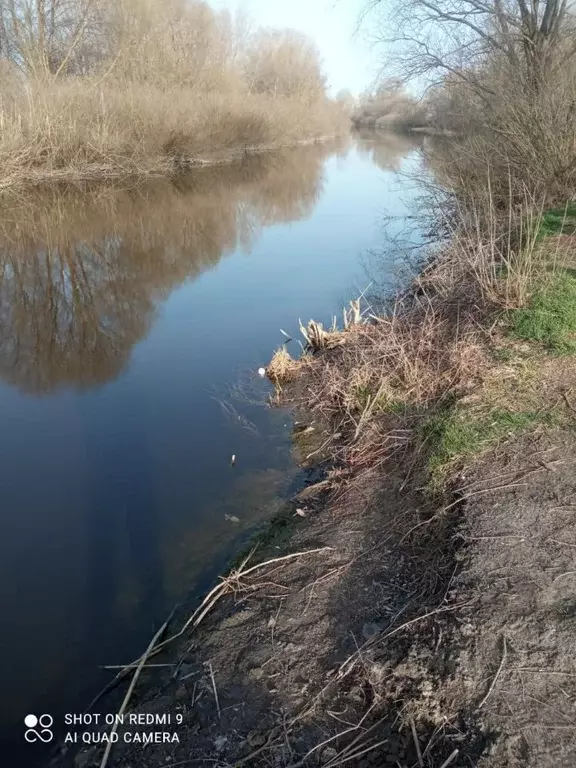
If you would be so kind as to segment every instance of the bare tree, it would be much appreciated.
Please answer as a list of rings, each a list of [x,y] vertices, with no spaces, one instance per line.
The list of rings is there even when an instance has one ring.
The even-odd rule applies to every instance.
[[[449,73],[478,90],[488,94],[491,89],[482,77],[483,68],[489,60],[497,60],[516,78],[518,86],[538,90],[549,75],[576,55],[576,40],[571,35],[574,31],[574,18],[569,12],[568,0],[398,0],[368,0],[367,15],[376,14],[382,22],[377,31],[377,39],[390,47],[390,52],[404,77],[410,77]]]
[[[25,75],[36,77],[64,74],[77,71],[78,55],[89,31],[94,25],[100,0],[0,0],[0,46],[4,57],[12,61]]]
[[[276,96],[303,96],[309,98],[315,98],[324,93],[325,83],[318,51],[313,42],[303,34],[290,30],[263,30],[254,36],[248,50],[245,68],[249,91]]]

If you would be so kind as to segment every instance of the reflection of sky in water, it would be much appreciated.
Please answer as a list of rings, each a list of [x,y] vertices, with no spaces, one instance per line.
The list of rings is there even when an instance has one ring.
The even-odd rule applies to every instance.
[[[193,585],[208,586],[245,529],[271,516],[293,475],[286,416],[236,401],[233,405],[255,425],[257,436],[224,416],[217,398],[247,370],[263,366],[282,339],[280,327],[297,337],[298,318],[327,321],[367,285],[361,255],[379,244],[381,209],[403,216],[402,182],[365,148],[334,154],[324,147],[296,151],[283,160],[257,160],[255,173],[246,168],[218,172],[211,183],[199,181],[120,192],[106,201],[67,203],[75,209],[36,207],[29,217],[32,234],[9,250],[0,238],[0,321],[0,413],[4,439],[0,445],[3,535],[0,544],[0,599],[4,614],[0,727],[4,730],[29,711],[77,711],[107,679],[97,665],[127,662],[146,644],[154,626]]]

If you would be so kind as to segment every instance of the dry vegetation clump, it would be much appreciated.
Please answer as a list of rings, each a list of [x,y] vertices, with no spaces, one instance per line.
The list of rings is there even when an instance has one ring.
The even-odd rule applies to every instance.
[[[335,320],[331,329],[329,330],[324,329],[323,324],[310,319],[306,327],[300,323],[300,330],[306,342],[306,349],[317,352],[322,350],[331,349],[339,345],[345,341],[342,332],[337,329]],[[345,312],[345,319],[346,317],[346,309]]]
[[[306,362],[306,358],[294,359],[288,352],[285,345],[281,345],[274,353],[266,369],[266,374],[278,390],[285,384],[293,380]]]
[[[409,296],[398,300],[389,315],[371,319],[370,323],[356,323],[338,333],[338,345],[322,348],[306,357],[306,370],[290,369],[290,373],[303,379],[304,386],[289,390],[288,396],[297,407],[312,414],[321,423],[330,425],[334,433],[334,449],[347,468],[373,467],[389,457],[391,450],[407,442],[416,416],[444,397],[446,392],[462,394],[471,388],[486,365],[481,336],[472,322],[462,317],[459,323],[454,321],[453,307],[424,297]]]
[[[0,72],[0,188],[49,176],[86,178],[170,170],[186,162],[226,158],[231,152],[261,149],[334,135],[344,129],[348,120],[341,106],[327,98],[318,54],[311,40],[291,30],[250,32],[247,19],[213,11],[206,2],[175,0],[50,0],[32,5],[25,0],[8,0],[0,5],[0,45],[5,56]]]

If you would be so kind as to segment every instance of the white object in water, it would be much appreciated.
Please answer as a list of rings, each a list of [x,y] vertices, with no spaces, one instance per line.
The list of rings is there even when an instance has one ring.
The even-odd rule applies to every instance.
[[[266,370],[264,367],[260,367],[258,370],[258,372],[259,376],[264,377],[266,374]]]

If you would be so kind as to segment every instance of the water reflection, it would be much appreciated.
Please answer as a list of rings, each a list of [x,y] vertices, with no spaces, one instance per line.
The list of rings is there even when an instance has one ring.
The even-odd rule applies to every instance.
[[[235,165],[206,169],[172,180],[157,180],[147,185],[95,193],[88,188],[55,188],[7,204],[0,230],[0,378],[28,393],[46,393],[63,386],[83,390],[116,378],[128,362],[133,346],[148,333],[157,303],[184,279],[192,279],[238,248],[248,251],[262,227],[278,222],[291,222],[311,215],[322,188],[324,162],[335,146],[323,145],[248,158]]]
[[[384,171],[398,171],[404,158],[411,152],[423,145],[425,140],[420,134],[406,134],[380,131],[368,128],[360,128],[354,132],[358,151],[364,156],[368,158],[379,168]]]

